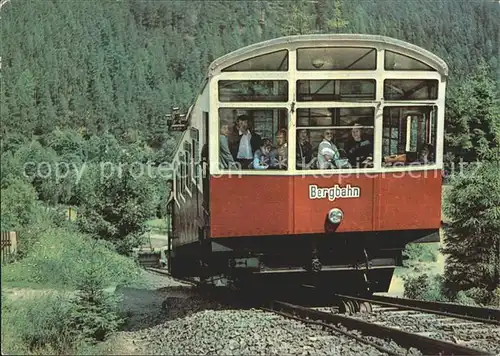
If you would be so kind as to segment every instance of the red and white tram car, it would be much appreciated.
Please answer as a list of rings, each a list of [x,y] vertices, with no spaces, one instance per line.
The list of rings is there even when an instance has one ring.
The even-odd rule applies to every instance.
[[[184,132],[174,155],[175,170],[172,227],[169,251],[169,269],[175,277],[199,277],[208,281],[234,282],[257,278],[283,285],[312,283],[343,292],[384,292],[388,290],[394,268],[401,263],[402,251],[409,242],[438,242],[441,222],[441,197],[445,95],[448,68],[443,60],[422,48],[396,39],[373,35],[330,34],[293,36],[275,39],[242,48],[217,59],[210,66],[201,91],[181,125],[174,126]]]

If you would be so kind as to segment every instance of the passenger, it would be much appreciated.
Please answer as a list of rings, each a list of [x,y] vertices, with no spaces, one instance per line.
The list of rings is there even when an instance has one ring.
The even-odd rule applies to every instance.
[[[253,166],[254,169],[266,169],[269,167],[271,159],[270,154],[272,147],[271,140],[265,138],[262,142],[261,147],[254,153]]]
[[[429,144],[423,144],[420,149],[418,162],[422,163],[423,164],[430,164],[434,163],[433,150],[434,152],[433,146]]]
[[[236,168],[236,164],[230,151],[228,144],[229,125],[226,121],[221,121],[220,125],[219,146],[219,161],[221,169],[229,169]]]
[[[297,168],[302,169],[306,168],[308,163],[312,160],[312,146],[309,141],[308,132],[306,129],[298,130],[296,158]]]
[[[333,162],[341,157],[337,148],[332,140],[333,136],[332,130],[328,129],[323,133],[323,139],[320,143],[318,147],[318,154],[317,158],[318,162],[318,169],[324,169],[333,168]],[[332,151],[324,151],[325,147]]]
[[[319,150],[318,156],[318,164],[320,169],[330,169],[335,168],[335,166],[333,162],[335,155],[336,157],[336,152],[331,148],[327,146],[325,146]]]
[[[287,141],[287,129],[281,129],[276,133],[277,145],[276,149],[272,152],[271,156],[272,162],[272,166],[275,168],[287,168],[287,156],[288,152]]]
[[[362,167],[372,166],[373,162],[373,145],[368,138],[362,137],[361,131],[360,124],[356,123],[351,131],[351,138],[346,142],[345,149],[349,162],[351,166],[355,167],[364,166]]]
[[[248,168],[252,162],[254,153],[260,146],[261,142],[261,138],[257,133],[252,133],[249,127],[249,117],[246,115],[240,115],[237,119],[237,126],[231,136],[229,143],[229,147],[234,160],[240,163],[244,168]]]

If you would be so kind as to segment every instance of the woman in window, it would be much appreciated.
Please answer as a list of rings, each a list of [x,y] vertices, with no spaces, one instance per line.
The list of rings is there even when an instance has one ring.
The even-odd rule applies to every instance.
[[[320,143],[318,147],[318,154],[317,158],[318,162],[318,169],[325,169],[334,168],[335,166],[333,162],[341,157],[336,146],[333,142],[333,131],[330,129],[326,129],[323,134],[323,139]]]
[[[269,167],[270,161],[270,154],[272,147],[271,141],[268,139],[264,139],[262,142],[261,147],[257,150],[255,151],[253,161],[253,168],[256,169],[266,169]]]

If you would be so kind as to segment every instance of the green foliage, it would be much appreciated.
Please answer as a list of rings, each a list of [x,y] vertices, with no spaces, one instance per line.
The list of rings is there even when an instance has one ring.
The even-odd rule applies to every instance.
[[[126,1],[85,2],[73,0],[36,1],[21,5],[13,1],[2,10],[2,19],[0,52],[5,54],[2,59],[1,113],[4,133],[25,133],[30,139],[32,134],[42,135],[60,129],[84,130],[86,136],[112,134],[120,140],[132,129],[153,147],[160,147],[168,138],[163,117],[174,103],[186,111],[198,92],[200,82],[211,61],[228,52],[250,44],[284,35],[315,33],[364,33],[385,35],[415,43],[441,56],[450,65],[451,81],[459,85],[465,75],[482,61],[491,66],[490,77],[497,81],[500,70],[500,60],[498,53],[500,7],[491,1],[445,1],[430,3],[424,0],[401,0],[396,7],[392,1],[352,0],[249,1],[225,2],[217,1],[161,2],[151,0],[138,2]]]
[[[16,300],[2,297],[2,340],[6,340],[6,344],[2,344],[2,350],[8,350],[9,354],[37,353],[44,354],[72,354],[72,346],[77,343],[77,336],[68,323],[71,317],[71,310],[73,306],[69,296],[55,293],[41,292],[37,295],[29,296]]]
[[[16,179],[7,187],[1,189],[0,214],[1,231],[14,231],[19,227],[28,224],[35,208],[37,195],[34,188],[29,184],[18,179]]]
[[[35,206],[31,213],[28,223],[19,226],[13,230],[17,231],[19,236],[17,258],[23,258],[37,247],[40,240],[48,230],[58,227],[62,227],[64,224],[64,213],[56,208],[47,207],[38,201],[34,203]]]
[[[495,82],[492,78],[488,67],[484,62],[479,67],[467,77],[465,81],[451,88],[448,94],[446,117],[447,124],[445,136],[448,159],[455,162],[460,158],[467,162],[473,162],[490,154],[492,149],[499,146],[500,128],[500,102],[496,88]]]
[[[85,270],[84,279],[79,283],[76,295],[72,301],[73,307],[71,313],[71,324],[85,342],[90,343],[97,341],[102,341],[111,333],[117,331],[123,321],[119,314],[119,302],[122,300],[117,296],[104,290],[106,286],[100,278],[102,272],[98,269],[101,267],[96,264]]]
[[[407,257],[410,264],[414,263],[423,262],[437,262],[437,256],[438,248],[437,244],[433,243],[420,243],[418,244],[408,244],[403,252],[403,254]]]
[[[62,292],[47,292],[43,290],[35,290],[22,296],[20,300],[13,300],[2,295],[2,340],[7,340],[2,348],[14,354],[28,353],[33,354],[74,354],[81,350],[88,350],[90,345],[103,340],[109,335],[117,330],[123,321],[120,315],[119,306],[121,299],[117,296],[104,290],[104,283],[100,278],[102,273],[97,266],[85,266],[83,277],[78,284],[79,288],[76,293]]]
[[[306,0],[301,0],[299,1],[294,1],[291,5],[289,16],[283,17],[281,32],[284,36],[295,35],[302,35],[309,34],[313,32],[313,16],[309,8],[310,2]]]
[[[456,177],[452,182],[452,187],[445,196],[444,206],[446,215],[451,219],[450,226],[446,228],[445,245],[443,252],[447,255],[447,264],[445,270],[445,282],[448,293],[452,296],[458,292],[478,288],[482,289],[491,296],[494,290],[499,287],[500,265],[500,181],[497,176],[500,171],[500,160],[489,162],[483,162],[466,170],[463,175]],[[481,296],[480,301],[484,301]]]
[[[156,213],[155,209],[158,203],[155,197],[155,184],[147,172],[148,166],[144,165],[133,165],[138,161],[133,161],[132,164],[115,165],[111,164],[105,168],[103,164],[97,165],[88,165],[86,171],[78,188],[77,199],[79,206],[79,213],[77,221],[78,226],[84,231],[114,243],[120,253],[129,253],[133,247],[137,247],[141,242],[140,237],[144,232],[144,222]]]
[[[494,292],[483,289],[485,288],[474,287],[467,290],[463,290],[457,293],[456,300],[465,304],[486,305],[491,304],[494,298]]]
[[[110,248],[109,244],[103,241],[93,239],[87,235],[63,228],[49,228],[42,233],[38,242],[34,244],[25,258],[12,264],[4,266],[2,270],[2,283],[23,283],[54,287],[77,288],[85,281],[89,270],[98,273],[98,277],[101,283],[106,286],[119,285],[128,285],[137,281],[140,275],[140,271],[133,260],[119,255]]]
[[[404,277],[404,297],[414,299],[432,301],[447,301],[447,298],[443,295],[442,290],[442,286],[443,280],[442,276],[438,275],[433,275],[421,274],[416,276],[408,276]]]

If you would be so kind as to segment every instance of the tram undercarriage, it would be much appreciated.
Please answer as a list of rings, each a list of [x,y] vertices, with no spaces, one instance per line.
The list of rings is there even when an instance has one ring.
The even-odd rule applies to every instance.
[[[432,230],[417,230],[415,231],[395,231],[385,232],[326,234],[288,236],[244,237],[209,239],[195,243],[177,247],[174,254],[170,250],[169,267],[174,277],[198,277],[206,283],[224,286],[228,285],[238,287],[255,283],[274,287],[309,285],[329,289],[338,293],[361,293],[388,292],[395,266],[403,266],[402,252],[408,242],[439,242],[439,232]]]

